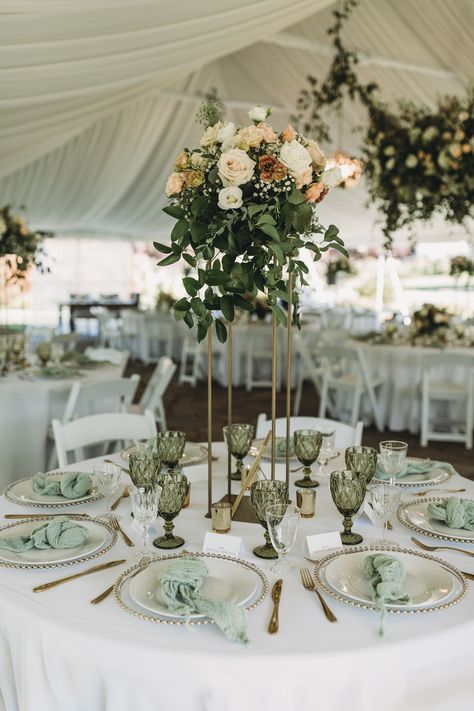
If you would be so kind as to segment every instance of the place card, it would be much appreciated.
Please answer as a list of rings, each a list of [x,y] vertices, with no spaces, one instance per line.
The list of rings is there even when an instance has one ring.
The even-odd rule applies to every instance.
[[[225,535],[211,532],[206,532],[203,545],[203,553],[209,553],[233,556],[234,557],[242,557],[246,551],[241,537],[233,536],[226,534]]]
[[[336,531],[337,532],[332,532],[317,534],[306,536],[306,540],[309,556],[312,557],[319,552],[342,547],[341,546],[341,540],[340,533]]]
[[[376,526],[380,524],[380,522],[377,517],[372,506],[371,505],[367,500],[364,501],[363,512],[361,513],[365,514],[372,524]]]

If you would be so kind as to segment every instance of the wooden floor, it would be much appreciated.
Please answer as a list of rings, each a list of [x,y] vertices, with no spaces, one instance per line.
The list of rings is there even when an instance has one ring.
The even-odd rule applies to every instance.
[[[180,386],[176,375],[164,397],[168,428],[184,430],[190,441],[207,441],[207,384],[203,381],[194,388],[186,384]],[[419,436],[406,432],[392,432],[387,430],[381,434],[373,426],[364,428],[363,443],[377,448],[380,441],[387,439],[398,439],[408,442],[410,456],[420,456],[450,462],[459,473],[474,480],[474,457],[473,450],[466,450],[463,444],[439,442],[434,442],[425,448],[419,445]],[[233,388],[233,421],[250,423],[255,425],[258,414],[264,412],[270,417],[271,393],[269,389],[255,389],[248,394],[244,387]],[[222,429],[227,421],[227,390],[213,382],[213,441],[223,441]],[[312,385],[307,384],[303,391],[300,415],[317,416],[319,402]],[[143,388],[154,366],[130,361],[127,370],[127,376],[137,371],[142,377],[141,389]],[[277,416],[285,416],[285,397],[283,391],[277,397]]]

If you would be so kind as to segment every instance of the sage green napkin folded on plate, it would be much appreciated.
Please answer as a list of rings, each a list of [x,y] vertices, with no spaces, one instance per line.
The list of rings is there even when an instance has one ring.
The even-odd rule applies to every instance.
[[[59,480],[48,477],[42,473],[36,474],[32,481],[33,491],[39,495],[48,496],[63,496],[68,499],[80,498],[89,494],[92,488],[92,480],[91,476],[85,473],[69,472],[65,472]]]
[[[71,521],[66,517],[57,517],[36,527],[29,536],[20,536],[0,537],[0,549],[4,549],[15,552],[22,552],[34,549],[67,549],[76,547],[81,545],[86,541],[88,534],[87,528],[75,522]]]
[[[200,591],[209,571],[206,565],[200,558],[182,557],[171,564],[164,575],[160,578],[161,590],[157,593],[160,600],[166,604],[171,612],[182,615],[188,616],[194,613],[202,614],[212,619],[215,623],[229,639],[246,644],[248,640],[246,628],[246,614],[244,609],[226,601],[209,599],[202,596]]]
[[[456,470],[449,463],[426,459],[420,461],[412,460],[408,460],[401,472],[396,478],[399,479],[411,474],[422,474],[427,473],[437,468],[445,470],[452,474],[457,474]],[[389,481],[390,478],[384,469],[380,458],[377,463],[375,478]]]
[[[428,506],[428,511],[431,516],[436,519],[444,522],[451,528],[465,529],[470,531],[474,531],[474,501],[468,500],[462,500],[455,497],[450,497],[444,501],[437,503],[430,503]]]
[[[384,554],[373,554],[365,557],[363,568],[363,575],[369,582],[373,602],[380,611],[381,615],[379,633],[382,637],[384,633],[384,624],[386,612],[386,604],[393,603],[404,605],[410,603],[410,597],[408,593],[404,592],[402,586],[406,573],[404,565],[399,559],[392,555]]]

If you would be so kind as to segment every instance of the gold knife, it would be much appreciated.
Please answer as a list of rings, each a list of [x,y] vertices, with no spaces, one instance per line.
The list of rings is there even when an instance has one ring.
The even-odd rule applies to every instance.
[[[53,581],[39,585],[33,588],[33,592],[41,592],[50,589],[68,581],[97,572],[108,569],[127,562],[126,559],[111,561],[97,565],[75,574]]]
[[[59,513],[43,513],[31,514],[5,514],[4,517],[6,519],[26,519],[47,518],[61,517],[75,518],[80,517],[91,518],[87,513],[71,513],[67,512]]]
[[[277,632],[279,628],[279,617],[278,619],[279,606],[283,581],[282,579],[278,579],[275,583],[272,589],[271,595],[274,605],[272,616],[268,627],[268,631],[271,635]]]

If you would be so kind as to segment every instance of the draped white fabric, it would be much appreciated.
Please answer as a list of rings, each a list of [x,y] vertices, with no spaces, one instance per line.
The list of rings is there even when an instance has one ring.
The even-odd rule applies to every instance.
[[[205,0],[185,4],[170,0],[0,0],[0,201],[26,205],[32,224],[60,231],[75,230],[106,232],[140,237],[167,232],[169,223],[162,213],[164,181],[181,146],[194,144],[200,132],[193,121],[199,93],[215,85],[227,103],[229,119],[245,121],[244,106],[257,102],[276,106],[273,124],[284,126],[308,72],[323,77],[328,65],[326,30],[335,4],[329,0]],[[359,70],[363,79],[373,78],[382,86],[384,98],[404,97],[431,103],[438,94],[461,91],[472,72],[470,49],[473,40],[474,4],[469,0],[363,0],[347,26],[348,42],[373,58]],[[369,241],[373,215],[363,211],[364,187],[345,195],[340,191],[328,201],[322,213],[352,212],[349,240],[362,236]],[[358,142],[350,129],[364,120],[361,108],[346,107],[343,147],[352,149]]]

